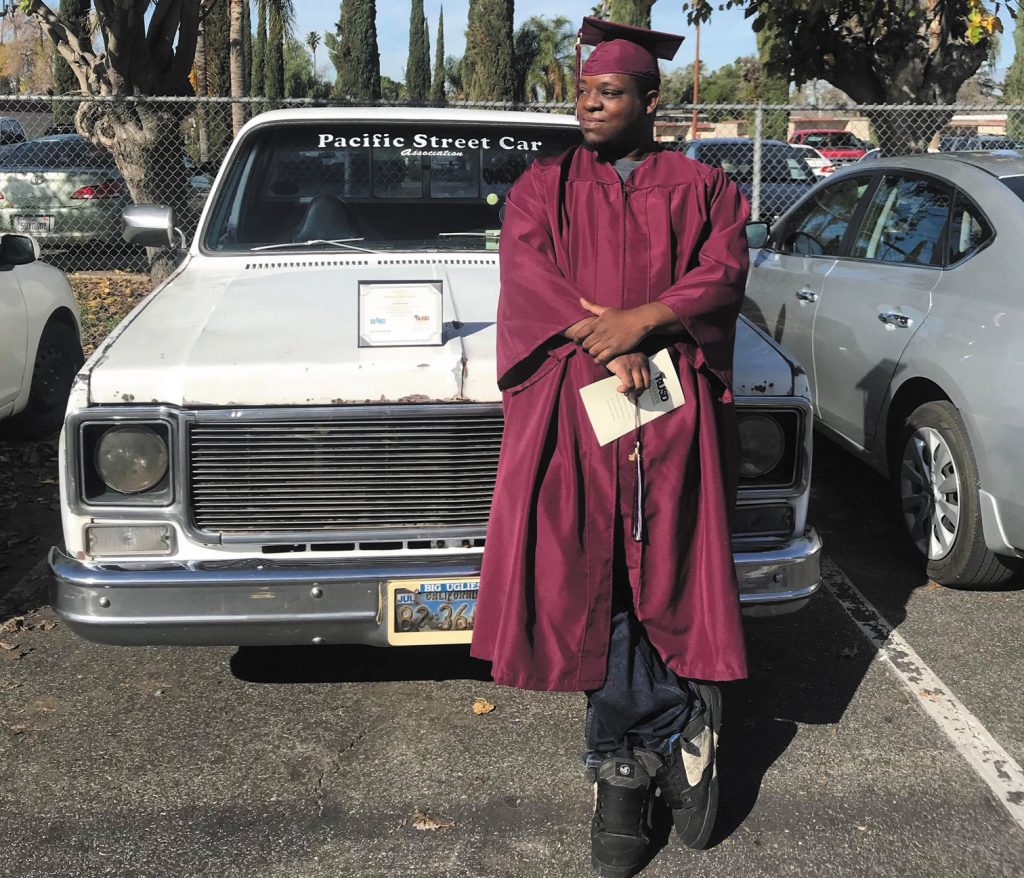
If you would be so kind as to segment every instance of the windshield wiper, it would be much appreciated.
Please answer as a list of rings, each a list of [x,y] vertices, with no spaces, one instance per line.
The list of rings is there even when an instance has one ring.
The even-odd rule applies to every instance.
[[[250,248],[250,252],[263,251],[296,247],[305,247],[319,245],[328,245],[365,253],[375,253],[379,251],[368,248],[355,246],[352,242],[363,241],[362,237],[329,240],[321,239],[312,239],[301,242],[289,242],[266,245]]]
[[[438,233],[436,237],[498,237],[500,233],[500,229],[495,230],[477,231],[447,232]]]

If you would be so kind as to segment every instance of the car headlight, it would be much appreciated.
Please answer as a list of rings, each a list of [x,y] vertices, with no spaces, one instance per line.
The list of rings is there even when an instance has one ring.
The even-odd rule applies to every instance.
[[[168,447],[164,438],[148,426],[115,426],[105,431],[97,443],[94,457],[96,470],[103,482],[113,490],[122,494],[137,494],[148,490],[159,484],[167,474],[169,463]]]
[[[784,432],[776,419],[764,415],[742,415],[739,420],[739,432],[741,448],[740,473],[745,478],[755,478],[763,475],[774,469],[780,462],[785,452],[786,444]]]

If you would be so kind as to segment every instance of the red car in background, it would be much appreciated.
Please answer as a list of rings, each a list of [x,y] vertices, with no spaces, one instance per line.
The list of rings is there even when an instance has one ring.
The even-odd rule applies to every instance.
[[[863,142],[851,132],[843,129],[799,129],[794,131],[789,141],[792,144],[799,144],[814,147],[825,158],[829,159],[834,163],[852,162],[862,157],[871,146]]]

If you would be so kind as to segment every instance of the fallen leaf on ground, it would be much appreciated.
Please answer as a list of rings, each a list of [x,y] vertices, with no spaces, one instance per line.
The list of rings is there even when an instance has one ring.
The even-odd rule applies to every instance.
[[[495,705],[482,698],[477,698],[472,705],[472,710],[475,715],[481,715],[489,713],[495,710]]]
[[[926,586],[924,590],[932,590],[941,589],[942,587],[941,585],[933,580],[930,580]]]
[[[18,649],[19,644],[15,643],[11,643],[4,641],[0,641],[0,649],[7,651],[12,651]]]
[[[57,625],[57,621],[50,619],[45,619],[36,626],[37,629],[41,631],[48,631],[53,630]]]
[[[4,622],[0,627],[0,632],[7,633],[12,633],[24,628],[25,616],[15,616]]]
[[[10,680],[0,678],[0,692],[11,691],[18,688],[20,684]]]
[[[412,823],[413,828],[419,830],[447,830],[455,827],[455,820],[448,818],[444,818],[434,817],[425,811],[416,809],[413,816]]]

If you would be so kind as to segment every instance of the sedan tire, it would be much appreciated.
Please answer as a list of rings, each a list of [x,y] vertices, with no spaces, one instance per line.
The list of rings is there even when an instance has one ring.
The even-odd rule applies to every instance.
[[[926,565],[928,577],[943,585],[962,589],[981,588],[1001,584],[1014,576],[1020,566],[1017,560],[992,553],[985,544],[980,511],[978,468],[964,423],[956,407],[945,400],[922,404],[907,417],[893,453],[893,482],[898,509],[911,542]]]
[[[62,426],[71,386],[75,376],[85,361],[78,333],[66,324],[52,320],[43,328],[34,364],[29,399],[25,409],[10,419],[9,427],[12,434],[22,439],[42,439],[56,434]]]

